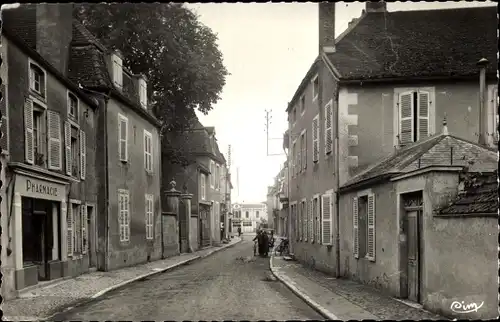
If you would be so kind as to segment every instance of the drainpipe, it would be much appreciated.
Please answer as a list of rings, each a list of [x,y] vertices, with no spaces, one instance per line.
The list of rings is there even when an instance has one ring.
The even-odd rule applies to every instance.
[[[340,232],[339,195],[339,188],[340,184],[339,177],[339,130],[338,107],[338,101],[339,85],[337,81],[336,85],[336,89],[335,99],[337,102],[337,108],[335,114],[336,125],[335,136],[335,196],[336,223],[337,221],[336,228],[336,267],[337,277],[340,277]]]
[[[486,58],[482,58],[476,63],[479,68],[479,141],[479,145],[486,146],[487,144],[487,124],[485,120],[488,113],[486,109],[485,102],[487,100],[486,95],[486,66],[490,63]]]

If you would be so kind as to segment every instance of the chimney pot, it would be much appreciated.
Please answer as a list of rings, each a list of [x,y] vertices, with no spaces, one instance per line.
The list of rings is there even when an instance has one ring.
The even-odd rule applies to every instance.
[[[476,64],[479,68],[487,66],[489,63],[489,61],[485,58],[481,58]]]
[[[385,1],[367,1],[366,4],[366,12],[387,12],[387,5]]]
[[[447,125],[446,114],[443,119],[443,123],[442,134],[444,135],[448,135],[448,130]]]

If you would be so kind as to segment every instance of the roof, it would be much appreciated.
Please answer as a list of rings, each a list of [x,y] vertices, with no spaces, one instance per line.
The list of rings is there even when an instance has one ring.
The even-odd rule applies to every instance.
[[[302,80],[299,86],[295,92],[291,100],[288,104],[285,112],[289,112],[294,105],[296,100],[298,99],[307,85],[310,79],[316,74],[316,70],[318,66],[318,64],[321,60],[321,56],[318,55],[313,62],[310,67],[306,74]]]
[[[405,147],[376,163],[372,166],[356,175],[345,183],[341,188],[341,191],[355,185],[359,185],[372,179],[385,176],[388,177],[398,174],[405,173],[429,166],[449,166],[451,165],[468,167],[470,171],[481,171],[494,170],[498,167],[497,158],[497,153],[493,150],[479,145],[452,135],[447,135],[439,134]]]
[[[339,72],[342,80],[361,80],[394,78],[471,76],[478,74],[477,62],[483,57],[489,60],[488,72],[494,74],[497,69],[497,6],[485,7],[458,8],[450,9],[386,12],[367,12],[357,21],[355,26],[338,41],[335,52],[326,55]]]
[[[463,182],[464,184],[464,191],[458,194],[457,198],[447,205],[441,208],[436,214],[444,216],[457,215],[466,215],[489,214],[497,216],[499,204],[498,195],[498,181],[497,183],[498,174],[496,170],[495,172],[486,174],[480,173],[467,173]]]

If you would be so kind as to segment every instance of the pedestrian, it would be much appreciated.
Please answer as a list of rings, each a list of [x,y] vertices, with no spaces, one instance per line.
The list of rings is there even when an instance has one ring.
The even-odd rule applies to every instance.
[[[268,257],[269,247],[269,237],[267,233],[268,232],[263,232],[262,235],[261,240],[262,238],[261,245],[262,249],[261,249],[263,257]]]
[[[269,249],[272,249],[274,246],[275,240],[274,236],[274,232],[272,229],[270,233],[269,244]]]
[[[238,236],[241,237],[241,227],[238,227],[237,232],[238,230]]]
[[[258,230],[256,235],[253,240],[254,242],[254,255],[255,257],[257,251],[257,247],[258,245],[259,255],[261,251],[261,232]],[[256,244],[257,242],[257,246]]]

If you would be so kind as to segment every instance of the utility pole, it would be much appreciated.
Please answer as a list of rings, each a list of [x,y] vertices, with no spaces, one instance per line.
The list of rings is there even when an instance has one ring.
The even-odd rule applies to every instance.
[[[266,115],[265,116],[266,121],[265,125],[266,139],[266,155],[269,156],[280,156],[284,155],[283,153],[275,154],[269,154],[269,141],[272,140],[282,140],[282,138],[270,138],[269,135],[269,128],[272,123],[271,119],[272,117],[271,112],[273,111],[271,110],[265,110]]]

